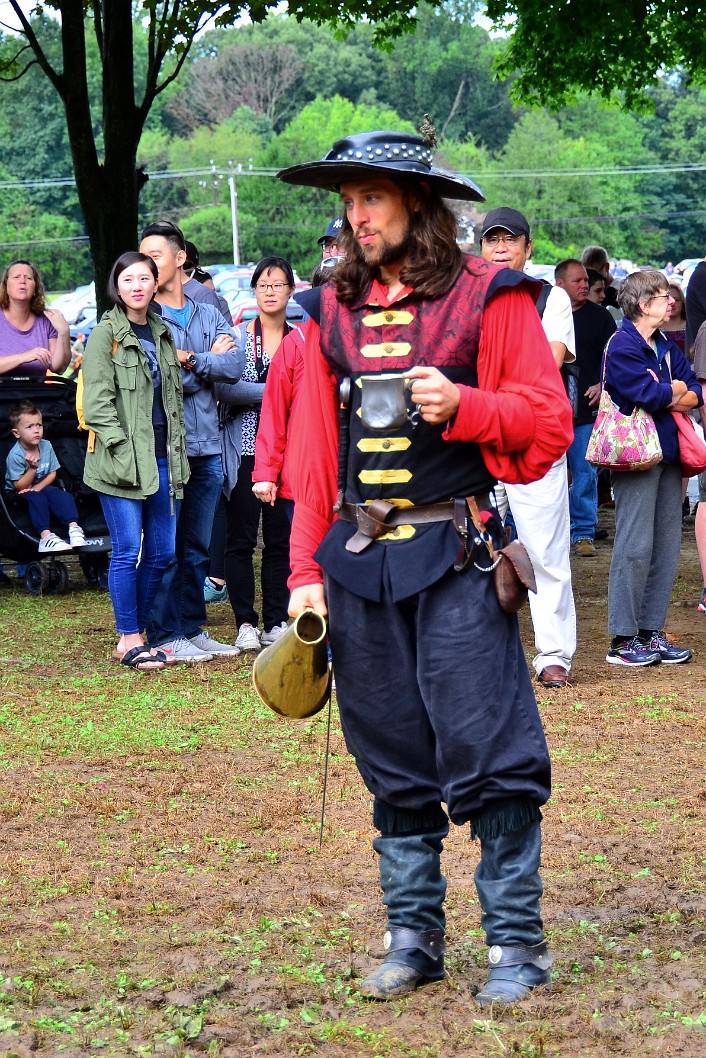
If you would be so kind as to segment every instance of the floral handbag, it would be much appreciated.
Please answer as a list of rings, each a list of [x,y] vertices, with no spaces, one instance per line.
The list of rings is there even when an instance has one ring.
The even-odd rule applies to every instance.
[[[660,441],[653,418],[644,408],[636,406],[630,415],[624,415],[612,399],[605,387],[605,378],[608,347],[606,347],[603,368],[602,388],[597,416],[587,447],[586,460],[593,465],[617,471],[641,471],[650,469],[660,463],[663,457]]]

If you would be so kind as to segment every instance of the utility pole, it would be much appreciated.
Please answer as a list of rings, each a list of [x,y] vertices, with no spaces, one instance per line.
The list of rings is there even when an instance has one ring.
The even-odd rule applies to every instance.
[[[232,221],[233,260],[236,266],[240,264],[239,240],[237,208],[237,193],[234,164],[230,159],[228,181],[230,192],[231,215]],[[238,163],[237,171],[242,173],[242,166]]]

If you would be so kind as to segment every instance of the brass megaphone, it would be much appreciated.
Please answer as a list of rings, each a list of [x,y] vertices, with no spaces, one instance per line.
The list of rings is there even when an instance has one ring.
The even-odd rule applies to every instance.
[[[326,644],[326,623],[324,618],[313,610],[304,610],[289,626],[279,639],[258,654],[253,666],[253,684],[260,699],[275,712],[283,716],[300,719],[312,716],[322,709],[329,693],[330,675]]]

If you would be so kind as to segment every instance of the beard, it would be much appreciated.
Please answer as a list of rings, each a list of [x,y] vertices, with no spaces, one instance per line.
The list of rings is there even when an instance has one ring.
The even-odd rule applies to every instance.
[[[358,250],[368,266],[378,268],[398,264],[407,258],[412,248],[412,238],[409,226],[407,226],[400,238],[393,242],[380,237],[375,245],[369,246],[362,246],[357,242]]]

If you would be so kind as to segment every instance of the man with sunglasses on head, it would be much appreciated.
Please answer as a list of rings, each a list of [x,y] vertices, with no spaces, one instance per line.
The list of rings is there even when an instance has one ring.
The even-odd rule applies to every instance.
[[[571,581],[567,462],[563,453],[540,480],[525,484],[506,484],[505,489],[519,539],[527,547],[535,569],[537,592],[529,596],[537,653],[533,663],[539,682],[546,688],[563,688],[568,686],[572,660],[576,647],[576,615]],[[512,208],[502,207],[488,212],[481,230],[481,252],[485,260],[522,272],[533,251],[529,225],[523,214]],[[573,322],[570,297],[562,289],[546,284],[537,303],[543,326],[558,368],[576,360]]]

